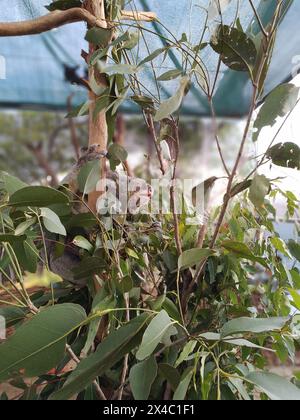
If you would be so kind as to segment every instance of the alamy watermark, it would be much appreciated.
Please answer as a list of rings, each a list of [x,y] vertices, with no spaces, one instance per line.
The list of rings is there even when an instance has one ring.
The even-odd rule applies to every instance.
[[[175,213],[179,215],[185,214],[186,218],[186,223],[190,225],[200,225],[204,223],[206,206],[205,199],[204,183],[201,183],[196,186],[194,181],[190,179],[178,179],[172,180],[164,178],[162,179],[152,179],[149,185],[145,180],[138,178],[131,178],[124,175],[118,175],[117,180],[107,179],[100,180],[97,185],[97,191],[103,192],[97,202],[97,212],[101,215],[124,215],[128,214],[135,215],[154,215]]]
[[[295,78],[300,72],[300,55],[297,55],[292,58],[292,73],[291,73],[293,78]]]
[[[6,321],[4,317],[2,316],[0,316],[0,340],[5,340],[6,338]]]

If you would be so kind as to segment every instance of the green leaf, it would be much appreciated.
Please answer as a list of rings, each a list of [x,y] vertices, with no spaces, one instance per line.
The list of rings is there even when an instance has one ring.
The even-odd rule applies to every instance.
[[[147,96],[140,95],[136,95],[129,98],[133,101],[143,109],[149,110],[154,108],[154,100],[151,98]]]
[[[139,63],[139,67],[141,67],[145,64],[152,61],[164,52],[166,51],[166,48],[160,48],[156,50],[147,57],[144,59]]]
[[[245,378],[260,388],[262,392],[268,395],[271,400],[284,401],[300,400],[300,391],[297,387],[287,380],[277,375],[271,373],[259,372],[252,372]]]
[[[29,206],[34,207],[47,207],[53,204],[68,204],[69,200],[67,196],[63,193],[52,188],[48,187],[43,187],[36,186],[32,187],[26,187],[15,192],[10,198],[9,205],[13,207],[25,207]]]
[[[215,333],[204,333],[199,336],[199,337],[203,338],[208,341],[221,341],[225,343],[240,347],[254,348],[263,350],[268,351],[273,351],[269,349],[255,344],[249,341],[244,339],[240,339],[233,337],[228,336],[226,339],[222,339],[222,338],[221,334]]]
[[[39,252],[36,247],[33,241],[31,240],[27,240],[23,242],[17,242],[12,245],[17,257],[19,263],[22,269],[31,273],[36,273],[39,256]]]
[[[107,90],[103,92],[99,98],[98,97],[95,104],[95,108],[93,114],[93,119],[95,120],[99,113],[106,110],[109,106],[111,102],[111,98],[110,95],[109,90]]]
[[[289,252],[286,244],[283,240],[278,237],[274,237],[270,239],[271,244],[275,247],[275,249],[284,255],[289,258],[291,258],[291,256]]]
[[[114,74],[125,75],[129,75],[137,73],[140,71],[140,68],[134,65],[126,64],[115,64],[113,65],[102,65],[101,68],[101,72],[112,75]]]
[[[99,313],[103,311],[109,310],[115,308],[116,304],[114,297],[108,295],[105,287],[98,292],[93,301],[91,314],[95,314],[97,312]],[[84,347],[81,354],[87,355],[91,348],[98,333],[101,320],[100,315],[98,318],[91,321],[89,325],[87,339]]]
[[[72,118],[85,116],[89,114],[90,103],[91,102],[87,101],[76,107],[69,112],[66,116],[66,118]]]
[[[24,222],[20,223],[17,227],[15,231],[15,235],[18,236],[23,235],[31,226],[35,224],[37,220],[36,217],[31,217]]]
[[[174,324],[165,310],[163,310],[154,317],[143,335],[143,339],[139,349],[136,356],[138,360],[143,360],[151,355],[159,344],[163,342],[170,331],[170,335],[175,335],[174,331],[172,328]]]
[[[108,150],[108,159],[110,159],[112,158],[117,161],[124,162],[127,160],[128,156],[128,154],[126,150],[120,145],[115,143],[111,145]]]
[[[77,178],[79,191],[83,193],[87,191],[87,195],[88,194],[96,190],[96,186],[98,181],[99,181],[100,176],[99,161],[91,161],[93,162],[88,162],[84,165],[82,167],[79,172],[79,173]]]
[[[268,268],[268,265],[264,258],[256,256],[255,256],[247,245],[241,242],[229,241],[225,241],[222,243],[222,247],[223,247],[230,252],[234,253],[235,254],[239,257],[245,259],[255,262],[257,262],[264,266]]]
[[[48,208],[41,208],[41,216],[45,227],[49,232],[60,235],[64,236],[68,235],[65,228],[61,222],[58,216],[53,211]]]
[[[127,37],[126,38],[123,42],[123,48],[129,50],[131,50],[137,46],[139,42],[140,36],[140,32],[138,31],[129,31],[127,32],[126,33]]]
[[[189,356],[194,350],[198,342],[195,340],[191,340],[186,344],[181,353],[175,364],[175,368],[176,368],[182,363],[187,360],[187,359]]]
[[[177,401],[181,401],[185,399],[193,374],[194,369],[193,367],[189,367],[184,373],[178,386],[174,394],[173,399],[173,400]]]
[[[254,125],[253,141],[257,141],[260,133],[263,128],[267,126],[274,126],[278,117],[284,117],[292,110],[293,110],[297,103],[299,91],[299,88],[292,84],[282,84],[274,89],[269,95],[266,99],[259,112]]]
[[[293,240],[289,240],[287,246],[288,244],[288,248],[293,257],[297,259],[300,263],[300,244]]]
[[[22,308],[10,306],[1,306],[0,309],[0,316],[1,316],[5,319],[6,323],[6,327],[10,327],[19,322],[24,320],[25,317],[28,312],[27,308]]]
[[[122,295],[126,294],[124,293],[129,293],[133,288],[134,287],[134,283],[131,277],[129,276],[125,276],[121,281],[117,283],[117,288]]]
[[[169,364],[165,363],[161,363],[160,365],[159,363],[159,372],[162,377],[167,380],[167,381],[171,386],[171,387],[174,392],[177,388],[180,382],[181,377],[177,369],[172,366]]]
[[[300,310],[300,295],[296,290],[292,289],[289,288],[288,290],[292,297],[294,306],[299,310]]]
[[[267,333],[275,331],[280,331],[286,326],[289,321],[289,318],[278,317],[268,318],[251,318],[243,317],[234,319],[228,322],[222,327],[221,332],[221,338],[227,337],[234,334],[243,333],[253,333],[257,334],[262,333]]]
[[[225,25],[219,25],[215,33],[212,37],[210,45],[220,56],[223,63],[230,68],[237,71],[249,71],[250,75],[255,65],[257,57],[257,51],[254,43],[245,33],[233,27]]]
[[[132,249],[130,248],[126,248],[125,250],[128,256],[133,258],[137,260],[141,259],[140,258],[138,254]]]
[[[176,70],[171,70],[164,73],[160,76],[159,76],[157,80],[160,81],[166,81],[173,80],[180,76],[182,76],[183,71],[178,69],[174,69]]]
[[[178,261],[178,267],[180,270],[195,266],[196,265],[200,264],[203,260],[214,254],[214,251],[213,251],[209,249],[204,249],[194,248],[183,252]]]
[[[62,304],[53,306],[42,311],[36,315],[29,321],[17,329],[16,333],[0,346],[0,383],[16,375],[20,375],[26,377],[35,377],[45,373],[57,366],[62,359],[64,355],[67,336],[86,320],[86,315],[82,307],[72,304]]]
[[[250,187],[249,194],[249,198],[254,205],[254,206],[259,207],[258,208],[263,206],[266,197],[270,191],[270,181],[263,175],[256,175],[253,179]]]
[[[245,386],[244,385],[242,380],[240,379],[231,377],[229,380],[231,383],[237,390],[242,397],[243,399],[248,401],[252,399],[250,397]]]
[[[51,400],[65,400],[71,398],[74,394],[78,393],[87,387],[93,380],[102,375],[117,363],[127,354],[139,345],[145,325],[149,318],[149,314],[143,314],[129,322],[129,323],[110,333],[106,339],[99,345],[95,353],[92,354],[81,362],[69,377],[62,389],[51,396]]]
[[[266,156],[272,160],[273,164],[282,167],[296,169],[300,170],[300,147],[294,143],[289,142],[285,143],[280,143],[275,145],[268,150]]]
[[[96,46],[101,46],[102,48],[106,47],[109,43],[112,37],[112,29],[109,29],[97,27],[90,28],[87,32],[85,39],[88,42]]]
[[[246,190],[251,186],[252,182],[252,180],[245,180],[247,181],[243,181],[233,186],[232,191],[231,189],[230,196],[233,197],[234,197],[242,192]]]
[[[7,172],[0,171],[0,188],[3,188],[8,194],[10,196],[19,190],[24,188],[28,186],[27,184],[17,178],[6,173]]]
[[[84,249],[89,252],[92,252],[94,248],[93,246],[85,237],[78,235],[73,240],[73,244],[78,247],[82,249]]]
[[[83,214],[72,215],[66,223],[66,227],[68,231],[73,228],[76,227],[88,228],[92,228],[96,226],[98,222],[94,214],[90,213],[81,213]]]
[[[171,318],[175,320],[179,323],[181,322],[181,316],[179,312],[178,308],[172,300],[167,297],[164,300],[162,307],[163,307]]]
[[[144,361],[133,366],[130,372],[129,379],[130,384],[133,395],[135,400],[148,400],[151,390],[151,388],[157,375],[158,368],[155,357],[151,356],[150,358]]]
[[[92,192],[96,191],[97,183],[99,182],[100,178],[100,165],[98,160],[96,160],[96,161],[88,163],[87,166],[88,173],[86,174],[87,176],[84,185],[83,190],[82,190],[84,195],[90,194]],[[81,179],[82,173],[81,171],[79,175],[79,180],[80,184],[82,183]]]
[[[166,118],[176,112],[180,107],[189,85],[190,81],[189,77],[186,76],[181,79],[179,88],[175,94],[175,95],[168,99],[168,100],[161,102],[160,106],[155,115],[154,121],[160,121],[165,118]]]
[[[50,11],[61,10],[67,10],[71,8],[80,7],[78,8],[82,7],[82,1],[80,0],[56,0],[58,1],[54,1],[49,5],[44,7]]]
[[[25,235],[19,236],[17,236],[9,234],[0,234],[0,242],[12,244],[19,242],[23,242],[26,240],[26,236]]]

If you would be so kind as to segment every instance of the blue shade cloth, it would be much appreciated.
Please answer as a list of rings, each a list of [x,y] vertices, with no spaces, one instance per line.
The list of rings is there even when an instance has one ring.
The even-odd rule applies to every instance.
[[[77,23],[40,35],[12,38],[0,38],[0,80],[4,76],[4,62],[6,69],[6,78],[0,81],[0,106],[12,108],[31,108],[61,110],[66,110],[67,99],[71,94],[73,104],[78,105],[87,99],[85,89],[70,84],[65,79],[65,66],[78,67],[79,74],[84,75],[84,63],[81,57],[81,49],[88,49],[84,39],[86,28],[84,24]],[[162,25],[155,23],[142,24],[150,31],[144,33],[148,48],[152,51],[163,46],[163,41],[151,32],[158,32],[167,38],[172,37],[167,29],[179,40],[184,32],[192,43],[197,43],[201,35],[206,15],[201,7],[208,7],[209,0],[136,0],[127,3],[127,9],[149,10],[156,12]],[[266,85],[265,95],[278,84],[290,79],[299,59],[300,53],[299,25],[300,9],[300,1],[285,0],[286,11],[280,27],[272,62]],[[250,104],[251,88],[247,74],[230,70],[223,65],[218,80],[215,98],[215,107],[218,115],[224,117],[239,117],[246,114]],[[0,0],[0,21],[16,21],[33,18],[46,13],[45,5],[51,0]],[[210,112],[205,97],[198,86],[194,84],[184,103],[183,112],[188,115],[210,116]],[[259,29],[248,0],[239,0],[242,27],[253,34],[257,34]],[[159,56],[154,62],[154,68],[158,75],[170,69],[181,68],[181,55],[175,51],[163,61]],[[253,0],[264,24],[268,24],[277,0]],[[208,46],[200,55],[213,81],[218,57]],[[145,94],[149,91],[156,94],[157,88],[154,82],[152,69],[149,65],[141,71],[140,76]],[[160,83],[159,90],[162,100],[175,93],[178,85],[178,80]],[[231,4],[226,10],[223,17],[225,23],[231,24],[236,14],[238,0],[232,0]],[[139,112],[138,108],[129,100],[123,104],[123,112]],[[147,48],[142,40],[138,53],[134,52],[137,60],[148,55]],[[123,31],[127,28],[125,21]],[[211,23],[211,32],[214,29]]]

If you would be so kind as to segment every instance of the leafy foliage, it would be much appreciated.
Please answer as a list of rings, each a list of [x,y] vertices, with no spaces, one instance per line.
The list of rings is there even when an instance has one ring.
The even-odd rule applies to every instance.
[[[189,214],[176,215],[171,188],[170,199],[173,209],[168,214],[116,215],[109,211],[103,216],[90,211],[85,196],[95,191],[98,162],[85,165],[75,180],[79,190],[73,191],[70,184],[55,188],[28,185],[4,172],[0,174],[1,188],[0,227],[1,314],[15,333],[0,345],[0,381],[21,382],[25,394],[29,391],[24,379],[33,377],[33,400],[87,399],[96,394],[97,398],[127,398],[160,400],[168,394],[175,400],[243,399],[252,401],[258,394],[263,399],[300,399],[300,392],[296,378],[292,382],[267,372],[266,352],[273,352],[283,361],[294,358],[300,339],[300,315],[291,315],[291,305],[299,309],[300,274],[295,262],[300,260],[299,245],[296,241],[285,242],[277,233],[274,222],[277,214],[272,199],[280,194],[287,201],[287,216],[298,216],[300,200],[291,193],[280,190],[274,182],[254,171],[244,179],[238,179],[237,172],[260,96],[259,84],[270,57],[274,39],[268,39],[264,57],[260,57],[253,42],[236,21],[233,26],[219,25],[210,44],[223,64],[237,71],[247,71],[253,88],[253,102],[233,172],[223,163],[227,173],[227,189],[220,207],[208,210],[201,227],[188,224]],[[127,30],[112,37],[113,29],[89,28],[86,38],[96,50],[87,60],[90,69],[104,77],[107,84],[104,89],[95,78],[90,80],[90,88],[97,97],[94,115],[105,112],[110,135],[107,159],[114,171],[120,164],[126,167],[127,151],[120,145],[112,142],[116,112],[124,100],[135,101],[141,108],[154,141],[164,179],[175,178],[181,141],[178,120],[182,100],[193,82],[200,83],[211,103],[215,87],[201,61],[202,51],[208,46],[203,37],[193,46],[185,33],[180,40],[165,39],[161,49],[151,52],[139,62],[127,52],[134,51],[143,37],[143,26],[138,33]],[[261,108],[255,122],[254,141],[264,126],[274,125],[277,117],[286,117],[296,105],[298,91],[292,84],[277,87]],[[171,52],[174,47],[182,52],[182,68],[171,69],[157,77],[158,94],[145,92],[139,78],[144,65],[152,66],[154,61]],[[299,154],[295,145],[270,145],[258,167],[271,159],[274,164],[299,169]],[[43,271],[56,274],[56,283],[37,291],[27,287],[28,273]],[[178,90],[168,100],[160,100],[159,84],[180,78]],[[111,21],[118,18],[124,2],[108,1],[107,14]],[[208,15],[214,19],[231,3],[225,0],[216,11],[216,3],[211,1]],[[86,114],[91,104],[87,102],[69,116]],[[67,3],[59,1],[50,4],[50,10],[67,9]],[[276,34],[277,14],[272,21]],[[107,55],[112,58],[109,64],[105,62]],[[218,67],[214,80],[218,79]]]

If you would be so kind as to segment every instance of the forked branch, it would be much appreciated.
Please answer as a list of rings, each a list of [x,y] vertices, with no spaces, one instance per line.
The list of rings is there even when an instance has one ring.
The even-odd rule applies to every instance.
[[[103,20],[99,19],[83,8],[73,8],[63,11],[55,11],[32,20],[17,22],[0,22],[0,37],[20,36],[40,34],[67,24],[79,22],[85,22],[90,26],[106,27]],[[152,21],[156,19],[155,13],[149,12],[137,12],[123,11],[121,19],[124,20]]]

